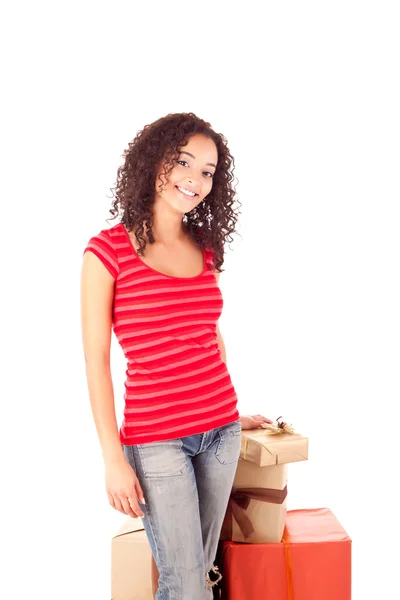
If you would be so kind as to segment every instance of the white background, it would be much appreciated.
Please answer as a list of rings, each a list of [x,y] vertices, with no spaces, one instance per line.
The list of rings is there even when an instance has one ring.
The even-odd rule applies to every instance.
[[[226,136],[235,160],[238,198],[242,204],[238,230],[227,250],[220,286],[224,296],[224,309],[220,321],[230,373],[238,394],[241,414],[261,413],[274,419],[282,415],[310,440],[308,461],[289,465],[288,509],[329,506],[353,540],[353,600],[395,598],[398,576],[399,496],[398,485],[399,319],[399,138],[399,21],[396,2],[361,1],[260,3],[204,2],[125,2],[81,2],[18,2],[1,12],[2,71],[1,122],[2,287],[1,466],[1,596],[10,600],[26,598],[92,600],[110,600],[110,541],[126,517],[107,504],[102,457],[88,400],[80,328],[79,284],[82,252],[89,238],[108,226],[111,191],[124,148],[144,125],[171,112],[194,112]],[[121,423],[125,362],[113,333],[112,364],[117,413]]]

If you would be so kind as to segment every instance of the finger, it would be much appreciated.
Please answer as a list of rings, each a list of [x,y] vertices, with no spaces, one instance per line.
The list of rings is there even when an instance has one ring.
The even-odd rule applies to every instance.
[[[114,502],[114,501],[113,497],[111,493],[107,491],[107,495],[109,500],[110,505],[115,509],[116,509]]]
[[[254,419],[259,422],[271,422],[270,420],[259,414],[253,416]]]
[[[123,513],[125,513],[124,509],[121,503],[120,498],[116,495],[113,496],[114,502],[114,508],[119,511]]]
[[[133,518],[137,518],[138,516],[143,517],[144,515],[139,506],[136,499],[132,496],[128,497],[122,497],[122,495],[120,499],[125,513]]]
[[[263,422],[272,423],[273,423],[273,420],[272,420],[261,415],[257,415],[262,419]]]
[[[138,500],[142,503],[145,504],[144,496],[140,483],[138,479],[136,479],[135,487],[135,491],[137,495]]]
[[[134,518],[140,517],[144,517],[145,516],[139,505],[137,497],[133,494],[129,496],[128,495],[127,502],[129,503],[131,511],[134,513]]]

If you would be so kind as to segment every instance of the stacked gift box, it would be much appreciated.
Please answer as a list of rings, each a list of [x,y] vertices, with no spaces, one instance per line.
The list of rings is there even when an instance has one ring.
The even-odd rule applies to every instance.
[[[151,573],[152,552],[140,517],[136,518],[128,517],[112,539],[111,550],[111,600],[153,600]]]
[[[288,480],[288,464],[308,460],[308,438],[297,433],[286,423],[277,419],[275,424],[263,424],[259,429],[242,430],[240,455],[232,490],[220,536],[220,542],[215,563],[219,568],[223,578],[213,587],[214,597],[223,600],[351,600],[351,540],[329,507],[287,510]],[[151,571],[151,552],[141,519],[128,517],[112,540],[112,600],[152,600]]]
[[[216,560],[222,575],[219,592],[213,597],[225,600],[351,600],[351,540],[329,508],[318,508],[287,510],[288,480],[288,464],[308,459],[308,439],[295,432],[293,428],[279,419],[273,424],[263,424],[261,428],[242,431],[241,452],[235,478],[221,533],[221,539]]]

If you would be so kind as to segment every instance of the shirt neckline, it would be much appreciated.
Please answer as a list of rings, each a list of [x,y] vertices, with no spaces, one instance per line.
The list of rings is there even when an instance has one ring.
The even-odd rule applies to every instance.
[[[154,269],[145,263],[138,254],[133,244],[123,223],[119,224],[123,231],[129,244],[132,252],[144,267],[150,270],[158,275],[172,279],[181,280],[189,280],[197,279],[205,273],[207,266],[206,262],[205,251],[202,247],[203,263],[203,267],[202,271],[198,275],[187,277],[179,277],[171,275],[166,274]]]

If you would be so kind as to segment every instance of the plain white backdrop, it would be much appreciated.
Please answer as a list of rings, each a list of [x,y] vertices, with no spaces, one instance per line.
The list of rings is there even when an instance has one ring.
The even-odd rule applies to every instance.
[[[400,337],[399,236],[399,167],[400,161],[399,23],[397,2],[360,1],[260,3],[198,2],[183,3],[81,2],[22,2],[2,9],[1,186],[2,310],[1,443],[1,597],[11,600],[36,596],[44,600],[110,600],[110,541],[126,517],[109,506],[104,483],[104,466],[88,398],[80,326],[79,286],[82,252],[90,237],[118,221],[107,222],[114,184],[124,149],[143,126],[171,112],[194,112],[224,134],[235,160],[238,198],[242,204],[237,236],[228,244],[220,286],[225,299],[220,325],[226,348],[228,365],[243,414],[261,413],[274,419],[281,415],[309,439],[309,461],[289,466],[288,509],[329,506],[353,540],[353,600],[396,597],[399,552],[398,427]],[[122,420],[125,361],[113,333],[112,366],[118,422]]]

